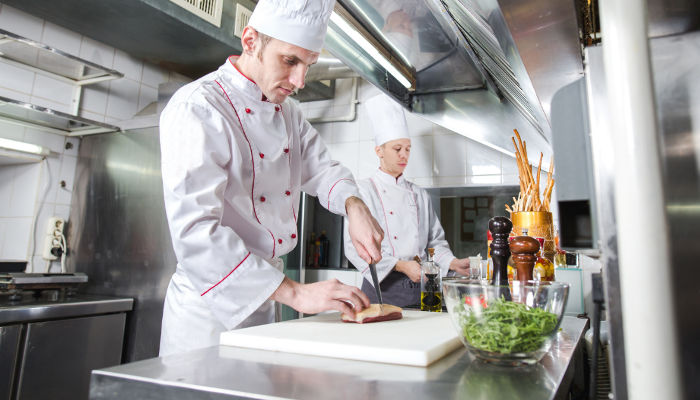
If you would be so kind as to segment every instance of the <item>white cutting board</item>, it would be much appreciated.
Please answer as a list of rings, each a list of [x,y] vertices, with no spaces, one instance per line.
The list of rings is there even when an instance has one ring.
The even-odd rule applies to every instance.
[[[348,323],[342,322],[339,313],[330,313],[294,320],[223,332],[220,338],[221,345],[348,359],[418,366],[426,366],[439,359],[462,345],[447,313],[439,313],[404,310],[402,319],[398,320],[364,324]]]

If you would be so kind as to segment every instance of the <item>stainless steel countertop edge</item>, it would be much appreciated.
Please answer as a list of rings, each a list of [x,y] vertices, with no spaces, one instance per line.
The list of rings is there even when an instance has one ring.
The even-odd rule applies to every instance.
[[[239,396],[246,398],[266,400],[291,400],[290,398],[265,395],[227,389],[211,387],[209,386],[192,384],[181,382],[165,381],[160,379],[145,377],[141,377],[129,374],[114,372],[102,369],[104,370],[93,370],[91,376],[102,376],[130,381],[142,382],[152,384],[169,387],[182,388],[211,393]]]
[[[134,300],[131,298],[111,298],[96,296],[83,296],[79,295],[66,301],[62,301],[53,303],[22,303],[6,307],[0,307],[0,325],[16,323],[21,323],[51,319],[55,319],[64,318],[129,311],[133,309],[133,304]]]

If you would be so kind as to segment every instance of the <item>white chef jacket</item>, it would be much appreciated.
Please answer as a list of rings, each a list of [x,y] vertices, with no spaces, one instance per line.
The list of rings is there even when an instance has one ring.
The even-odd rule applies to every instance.
[[[237,70],[231,56],[219,69],[185,86],[176,92],[162,113],[160,121],[161,161],[166,214],[178,263],[166,294],[161,341],[161,355],[218,344],[219,332],[233,328],[273,322],[274,313],[269,298],[285,278],[278,257],[291,251],[297,244],[297,207],[301,190],[318,197],[321,204],[332,212],[345,216],[345,201],[349,196],[360,195],[349,171],[331,159],[318,133],[304,118],[300,110],[290,100],[278,105],[263,100],[263,93],[257,85]]]
[[[398,260],[413,260],[416,255],[425,260],[427,256],[427,248],[434,248],[434,261],[440,267],[442,276],[446,276],[451,262],[455,257],[450,249],[440,222],[433,208],[428,193],[420,187],[406,180],[402,175],[396,178],[378,169],[371,178],[358,181],[361,196],[384,231],[384,238],[381,245],[382,259],[376,265],[377,275],[380,282],[390,273]],[[368,264],[359,257],[349,237],[346,222],[345,226],[344,245],[345,255],[370,283],[372,282]]]

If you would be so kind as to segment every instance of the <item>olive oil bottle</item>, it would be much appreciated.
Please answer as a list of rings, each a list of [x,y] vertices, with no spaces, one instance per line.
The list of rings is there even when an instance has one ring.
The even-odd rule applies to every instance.
[[[441,285],[440,268],[433,262],[434,248],[428,248],[428,259],[421,264],[421,311],[442,312],[442,298]]]

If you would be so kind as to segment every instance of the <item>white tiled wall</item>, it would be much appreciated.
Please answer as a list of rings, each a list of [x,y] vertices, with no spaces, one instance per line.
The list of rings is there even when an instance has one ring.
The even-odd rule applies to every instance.
[[[48,218],[57,216],[68,220],[80,140],[0,122],[0,137],[41,145],[50,149],[52,153],[41,163],[0,166],[0,260],[31,260],[29,271],[44,272],[48,264],[40,257]],[[124,78],[85,87],[82,94],[79,115],[92,120],[114,124],[131,117],[150,103],[157,100],[157,88],[160,83],[171,81],[187,81],[185,77],[134,58],[122,51],[0,3],[0,28],[45,44],[124,74]],[[0,62],[0,95],[22,101],[69,113],[73,94],[73,86],[40,74]],[[58,271],[61,264],[55,262],[50,266],[52,271]],[[72,148],[65,149],[69,142]]]
[[[419,115],[408,113],[407,121],[412,141],[411,157],[405,173],[407,177],[417,184],[427,187],[512,185],[518,185],[518,171],[514,158],[504,154],[430,122]],[[358,91],[358,102],[356,120],[349,122],[332,122],[315,124],[334,158],[347,166],[358,179],[369,177],[378,167],[379,163],[374,151],[373,130],[368,110],[362,101],[380,93],[377,89],[362,79]],[[349,115],[350,109],[352,79],[336,80],[336,97],[331,100],[301,103],[300,107],[308,118],[332,118]]]

